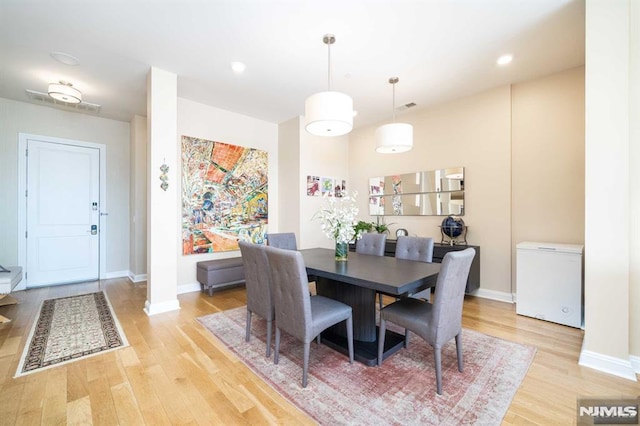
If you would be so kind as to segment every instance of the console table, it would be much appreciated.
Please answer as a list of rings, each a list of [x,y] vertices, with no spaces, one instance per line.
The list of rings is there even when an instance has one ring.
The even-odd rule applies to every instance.
[[[434,243],[433,262],[436,263],[441,263],[445,255],[450,251],[456,251],[463,250],[467,248],[475,248],[476,254],[472,263],[465,291],[468,294],[476,290],[480,287],[480,247],[472,245],[453,245],[438,243]],[[387,239],[385,246],[385,256],[394,257],[396,249],[396,239]],[[355,244],[350,244],[350,251],[355,251]]]

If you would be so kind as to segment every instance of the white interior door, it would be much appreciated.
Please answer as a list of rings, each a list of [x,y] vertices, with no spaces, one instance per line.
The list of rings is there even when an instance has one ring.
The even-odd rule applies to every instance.
[[[27,286],[32,287],[99,279],[100,158],[100,149],[63,144],[29,140],[27,144],[27,262]]]

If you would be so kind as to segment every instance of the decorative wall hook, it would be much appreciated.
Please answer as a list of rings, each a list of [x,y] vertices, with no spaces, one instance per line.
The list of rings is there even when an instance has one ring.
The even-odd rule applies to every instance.
[[[160,167],[161,172],[160,179],[162,182],[160,186],[164,191],[166,191],[168,187],[168,178],[167,174],[169,170],[169,166],[163,163]]]

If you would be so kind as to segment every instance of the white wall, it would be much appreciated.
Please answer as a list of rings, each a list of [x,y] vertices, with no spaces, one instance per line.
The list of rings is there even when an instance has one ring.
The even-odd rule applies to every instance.
[[[269,160],[269,224],[278,224],[278,189],[279,185],[278,174],[278,126],[275,124],[201,104],[186,99],[178,98],[178,116],[177,137],[178,151],[181,136],[190,136],[263,150],[268,152]],[[180,292],[200,289],[196,276],[196,265],[198,261],[239,256],[239,251],[235,251],[205,254],[198,254],[183,256],[180,248],[178,255],[178,274],[177,278]],[[176,224],[176,238],[181,239],[181,224]],[[179,202],[176,207],[181,218],[181,206]]]
[[[302,249],[318,247],[335,248],[335,242],[324,235],[321,230],[321,224],[314,216],[327,202],[321,197],[306,196],[307,184],[307,175],[346,180],[348,193],[352,190],[349,175],[349,136],[331,137],[320,137],[309,134],[304,128],[304,117],[297,117],[279,125],[279,143],[280,151],[278,164],[280,179],[280,209],[279,232],[295,232],[297,239],[298,247]]]
[[[639,260],[630,256],[631,239],[630,226],[639,219],[630,217],[630,195],[640,190],[630,178],[630,169],[640,167],[636,152],[630,148],[639,142],[630,138],[638,117],[630,115],[630,107],[638,103],[630,95],[637,94],[638,76],[630,73],[634,63],[632,59],[638,55],[637,46],[630,42],[631,36],[630,26],[637,29],[640,24],[637,11],[631,15],[629,0],[586,0],[586,81],[585,200],[585,336],[579,363],[636,380],[630,360],[630,341],[638,341],[638,336],[630,336],[630,304],[637,306],[637,302],[629,301],[632,290],[630,273],[632,264]]]
[[[129,148],[130,127],[129,123],[106,119],[95,116],[66,111],[54,108],[0,98],[0,265],[16,265],[18,260],[17,210],[18,160],[17,153],[19,132],[104,144],[107,148],[107,217],[106,251],[107,255],[106,272],[107,276],[122,276],[127,274],[129,267]]]
[[[299,116],[300,126],[300,160],[299,193],[301,198],[300,207],[300,248],[309,248],[316,247],[335,248],[335,241],[325,236],[321,229],[321,223],[312,217],[327,203],[322,197],[312,197],[306,195],[307,176],[309,175],[346,180],[346,188],[349,193],[355,188],[349,172],[349,139],[348,135],[336,137],[320,137],[309,134],[304,128],[304,118]]]
[[[135,282],[147,279],[147,270],[147,118],[135,115],[131,121],[131,146],[130,173],[131,177],[130,188],[130,260],[129,277]]]
[[[299,116],[278,125],[278,168],[279,188],[278,186],[279,199],[277,207],[279,214],[279,218],[278,222],[270,221],[269,232],[294,232],[299,246],[300,242],[300,220],[301,200],[303,195],[299,186],[300,168],[300,136],[301,128]]]
[[[178,225],[180,215],[175,206],[180,204],[179,197],[179,151],[177,146],[177,75],[152,66],[147,77],[147,134],[148,138],[147,161],[147,269],[148,278],[147,297],[144,310],[149,316],[173,310],[179,309],[179,302],[177,298],[177,261],[176,254],[181,243],[172,230]],[[168,166],[168,186],[162,190],[160,186],[161,167],[164,165]]]

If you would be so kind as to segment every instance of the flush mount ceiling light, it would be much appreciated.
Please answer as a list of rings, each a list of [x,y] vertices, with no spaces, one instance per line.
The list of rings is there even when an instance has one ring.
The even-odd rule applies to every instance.
[[[246,69],[246,65],[244,63],[235,61],[237,62],[231,62],[231,67],[234,73],[238,74],[242,74]]]
[[[73,104],[81,103],[82,97],[81,92],[73,87],[71,83],[61,80],[57,83],[53,83],[49,84],[48,89],[48,94],[53,98],[60,101]]]
[[[393,122],[382,126],[378,128],[375,133],[376,143],[376,152],[385,154],[406,152],[412,149],[413,145],[413,129],[412,125],[404,123],[395,123],[395,84],[399,82],[399,77],[393,77],[388,80],[393,88],[393,103],[392,107],[393,115]]]
[[[74,66],[79,65],[80,62],[79,59],[69,54],[62,52],[53,52],[49,55],[57,61],[66,65]]]
[[[497,60],[497,64],[503,66],[508,64],[512,62],[513,58],[513,56],[509,54],[505,54],[507,55],[500,56]]]
[[[352,99],[347,95],[339,92],[331,91],[331,55],[330,50],[331,44],[335,43],[335,36],[331,34],[325,34],[322,41],[328,46],[328,90],[314,94],[307,98],[305,104],[305,116],[306,124],[305,128],[309,133],[319,136],[340,136],[348,133],[352,130],[354,113]]]

